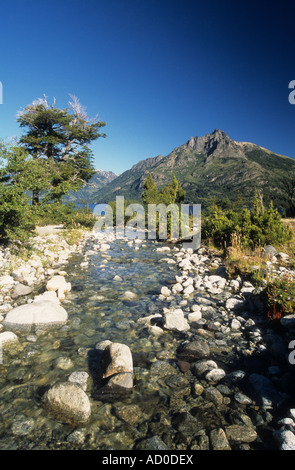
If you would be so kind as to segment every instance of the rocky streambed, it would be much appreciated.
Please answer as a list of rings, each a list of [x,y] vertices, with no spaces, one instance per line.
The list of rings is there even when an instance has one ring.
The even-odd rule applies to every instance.
[[[5,267],[9,260],[9,252],[2,252],[1,302],[0,427],[0,449],[193,450],[295,449],[294,367],[289,360],[289,345],[294,336],[294,324],[292,316],[274,328],[267,321],[259,289],[241,279],[228,279],[220,257],[204,247],[195,252],[182,249],[181,245],[162,244],[152,241],[102,238],[89,233],[78,246],[70,247],[57,235],[36,238],[39,254],[5,274]],[[265,267],[278,275],[290,269],[273,259]]]

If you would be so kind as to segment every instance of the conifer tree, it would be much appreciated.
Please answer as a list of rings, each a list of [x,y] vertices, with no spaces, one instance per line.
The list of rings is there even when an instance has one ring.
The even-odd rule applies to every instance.
[[[157,204],[158,200],[158,191],[152,177],[150,173],[149,173],[143,187],[144,189],[142,196],[143,203],[147,205],[148,204]]]
[[[41,189],[46,191],[46,200],[60,201],[63,195],[79,189],[90,179],[94,172],[92,160],[93,157],[89,145],[95,140],[106,135],[99,131],[106,124],[96,119],[91,120],[77,98],[72,96],[69,104],[70,108],[60,109],[55,106],[55,100],[49,105],[46,95],[26,107],[23,111],[19,111],[17,122],[27,131],[20,139],[20,144],[25,150],[29,156],[31,177],[31,189],[33,193],[32,204],[38,204]]]

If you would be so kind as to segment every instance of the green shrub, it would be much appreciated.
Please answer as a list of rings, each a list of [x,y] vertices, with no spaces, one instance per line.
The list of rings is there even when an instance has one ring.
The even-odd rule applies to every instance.
[[[26,241],[33,232],[34,228],[34,221],[33,221],[28,200],[25,195],[16,188],[11,186],[0,185],[0,243],[3,243],[19,241]]]
[[[270,283],[267,287],[265,292],[267,309],[268,318],[271,320],[280,320],[283,316],[294,313],[295,309],[295,284],[294,280],[287,277],[288,276],[284,276]]]
[[[202,227],[202,236],[206,239],[211,239],[216,246],[220,248],[224,248],[230,245],[233,235],[239,236],[242,248],[254,248],[263,246],[267,244],[271,244],[279,246],[292,239],[292,232],[290,228],[284,224],[278,211],[274,209],[271,202],[268,209],[264,207],[261,196],[260,198],[256,192],[253,202],[253,207],[250,209],[245,208],[238,211],[227,209],[225,210],[215,204],[211,207],[210,214],[203,222]]]
[[[65,228],[93,228],[95,221],[91,210],[87,207],[80,208],[76,209],[73,203],[64,204],[60,202],[53,202],[55,203],[50,203],[31,207],[35,224],[41,226],[56,224],[63,224]]]

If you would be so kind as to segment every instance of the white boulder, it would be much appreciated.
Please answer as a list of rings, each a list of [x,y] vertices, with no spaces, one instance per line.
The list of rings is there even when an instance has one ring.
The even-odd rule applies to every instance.
[[[66,323],[68,316],[66,310],[54,301],[48,300],[38,300],[40,301],[35,301],[29,304],[25,304],[12,309],[7,314],[3,323],[4,326],[9,328],[24,327],[38,325],[42,325],[47,326],[57,324],[62,324]]]

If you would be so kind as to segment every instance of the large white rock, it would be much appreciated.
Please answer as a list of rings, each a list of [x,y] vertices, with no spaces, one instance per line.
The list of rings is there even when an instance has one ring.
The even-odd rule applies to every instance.
[[[6,316],[3,323],[5,327],[13,328],[37,325],[47,325],[62,324],[66,323],[68,316],[66,310],[55,302],[50,300],[40,300],[32,303],[19,306],[9,311]]]

